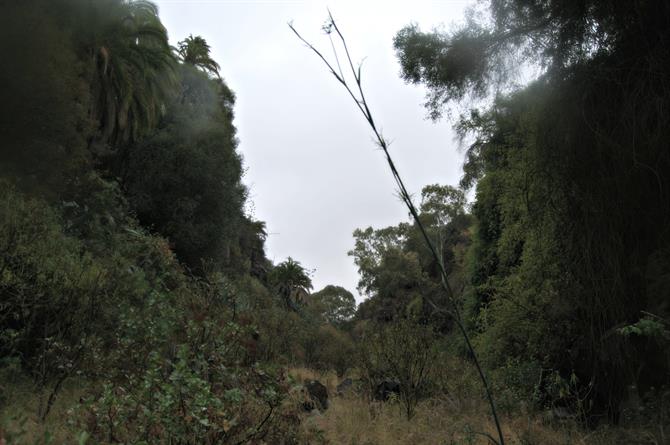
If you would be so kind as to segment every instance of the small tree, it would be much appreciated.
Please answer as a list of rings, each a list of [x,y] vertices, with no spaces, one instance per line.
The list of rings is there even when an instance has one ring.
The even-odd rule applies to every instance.
[[[400,400],[408,420],[414,416],[417,404],[425,394],[425,391],[435,367],[437,356],[437,349],[436,338],[431,327],[421,324],[409,319],[399,319],[391,323],[376,325],[367,336],[363,346],[361,366],[366,375],[370,390],[374,391],[383,380],[390,380],[397,381],[400,386]]]
[[[356,310],[356,302],[354,297],[351,292],[339,286],[329,285],[321,290],[312,294],[309,300],[309,305],[312,311],[329,323],[337,325],[341,325],[353,317]]]
[[[270,280],[288,308],[294,308],[296,304],[300,302],[301,296],[308,293],[313,287],[309,274],[299,262],[294,260],[290,257],[275,267],[270,274]]]

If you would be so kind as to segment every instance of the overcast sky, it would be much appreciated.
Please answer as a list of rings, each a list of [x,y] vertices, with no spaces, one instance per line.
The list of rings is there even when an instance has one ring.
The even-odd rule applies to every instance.
[[[425,90],[402,82],[392,45],[393,35],[412,21],[426,30],[459,22],[471,0],[413,1],[285,1],[157,0],[161,17],[174,44],[190,34],[203,36],[210,45],[227,83],[237,94],[236,123],[246,170],[244,181],[249,188],[255,218],[265,221],[270,234],[266,246],[268,257],[276,263],[291,256],[313,271],[315,291],[328,284],[342,285],[356,295],[357,271],[352,258],[346,255],[353,246],[352,232],[355,228],[389,226],[407,219],[407,212],[395,194],[392,178],[381,152],[375,148],[370,131],[350,98],[315,56],[292,34],[287,25],[289,21],[308,39],[324,50],[330,50],[329,41],[321,31],[329,7],[347,39],[355,61],[365,58],[363,69],[364,87],[374,115],[392,144],[391,151],[410,191],[418,193],[423,185],[434,183],[457,185],[463,160],[449,122],[428,121],[423,106]]]

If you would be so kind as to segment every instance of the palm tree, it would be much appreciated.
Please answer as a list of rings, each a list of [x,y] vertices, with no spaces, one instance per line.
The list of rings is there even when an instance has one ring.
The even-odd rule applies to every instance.
[[[100,125],[96,142],[113,144],[135,139],[156,126],[166,107],[167,101],[176,84],[175,59],[168,41],[167,31],[160,21],[156,5],[146,0],[105,0],[91,3],[91,16],[86,25],[89,31],[86,45],[92,53],[93,73],[92,87],[93,93],[92,119]]]
[[[279,294],[283,299],[288,308],[295,308],[296,303],[300,303],[301,295],[308,294],[312,287],[312,283],[308,274],[300,263],[289,257],[287,260],[279,264],[272,270],[270,279],[275,286]]]
[[[219,72],[220,66],[210,57],[210,47],[204,38],[199,36],[188,35],[190,36],[178,43],[177,56],[182,63],[189,64],[198,68],[207,73],[212,74],[218,78],[220,78]]]

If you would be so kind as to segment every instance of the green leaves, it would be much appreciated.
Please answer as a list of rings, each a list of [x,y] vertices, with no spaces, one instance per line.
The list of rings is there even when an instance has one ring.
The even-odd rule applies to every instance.
[[[667,323],[663,320],[650,314],[645,316],[635,323],[618,329],[617,332],[626,337],[633,336],[637,336],[660,340],[670,340],[670,330],[667,329]]]
[[[394,39],[394,47],[400,63],[404,80],[416,84],[425,84],[429,90],[428,100],[425,106],[429,109],[431,118],[438,119],[441,115],[444,105],[449,101],[462,99],[467,93],[472,92],[481,95],[487,92],[487,84],[491,67],[491,33],[472,22],[468,26],[449,34],[444,34],[437,32],[424,33],[415,25],[407,26],[397,33]]]
[[[347,290],[339,286],[328,285],[323,289],[312,294],[309,298],[308,305],[311,310],[319,315],[329,322],[335,324],[341,324],[349,320],[354,316],[356,308],[356,302],[354,296]]]
[[[443,228],[457,217],[464,214],[465,210],[466,200],[464,192],[457,188],[447,185],[432,184],[423,187],[421,193],[421,199],[420,210],[422,217],[429,219],[427,226],[436,226],[439,228]]]
[[[236,131],[233,122],[234,96],[222,81],[212,79],[189,65],[182,65],[178,70],[180,85],[174,98],[169,103],[162,123],[152,136],[126,147],[116,166],[116,174],[122,178],[128,199],[142,224],[152,227],[172,242],[178,258],[193,271],[200,274],[208,267],[230,270],[241,269],[242,257],[240,239],[248,227],[242,211],[247,192],[241,181],[243,169],[241,157],[237,151]],[[244,242],[253,242],[252,234]]]
[[[213,75],[218,78],[220,77],[219,73],[220,67],[210,56],[210,48],[205,39],[200,36],[189,35],[187,38],[179,42],[177,52],[180,62],[191,65],[205,72]]]
[[[91,87],[94,98],[93,118],[99,123],[99,144],[117,144],[135,140],[156,127],[170,96],[176,85],[175,61],[168,42],[167,31],[159,20],[157,7],[151,2],[142,0],[121,1],[117,0],[107,0],[90,5],[89,21],[81,26],[89,26],[80,32],[85,38],[84,43],[93,55],[94,76]]]
[[[371,311],[382,317],[392,317],[401,314],[425,315],[423,297],[429,297],[435,301],[443,301],[445,295],[440,290],[439,266],[426,245],[416,224],[404,222],[397,225],[378,229],[369,228],[354,230],[355,246],[349,253],[358,267],[360,277],[358,290],[371,296],[375,300],[359,306],[359,314],[365,318],[372,316]],[[465,197],[463,191],[447,185],[432,184],[422,187],[419,216],[428,236],[432,239],[453,279],[458,278],[464,257],[464,251],[468,241],[467,231],[472,221],[465,211]]]
[[[233,322],[225,304],[226,296],[211,301],[209,293],[196,283],[180,290],[178,295],[156,293],[135,311],[127,311],[120,330],[123,340],[108,359],[119,363],[107,370],[107,384],[101,396],[92,398],[84,408],[88,413],[87,429],[95,440],[104,440],[108,433],[120,441],[133,442],[144,437],[148,443],[167,442],[210,441],[214,443],[244,441],[245,436],[266,435],[268,428],[280,428],[273,418],[264,418],[263,410],[270,405],[274,411],[286,396],[281,375],[269,368],[260,368],[244,360],[244,344],[253,334],[250,330]],[[226,293],[230,290],[222,286],[218,291],[208,289],[212,293]],[[210,280],[210,284],[200,283],[203,287],[216,286],[215,280]]]
[[[280,296],[288,307],[294,307],[302,302],[303,296],[307,294],[313,287],[308,271],[298,262],[289,257],[288,259],[274,267],[270,273],[269,280],[276,289]]]

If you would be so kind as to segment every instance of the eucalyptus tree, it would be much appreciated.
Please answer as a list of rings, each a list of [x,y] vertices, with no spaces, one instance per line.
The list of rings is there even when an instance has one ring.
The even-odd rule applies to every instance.
[[[356,302],[353,294],[341,286],[328,285],[319,291],[314,293],[310,296],[309,303],[313,311],[318,313],[327,322],[340,326],[353,318],[356,311]]]

